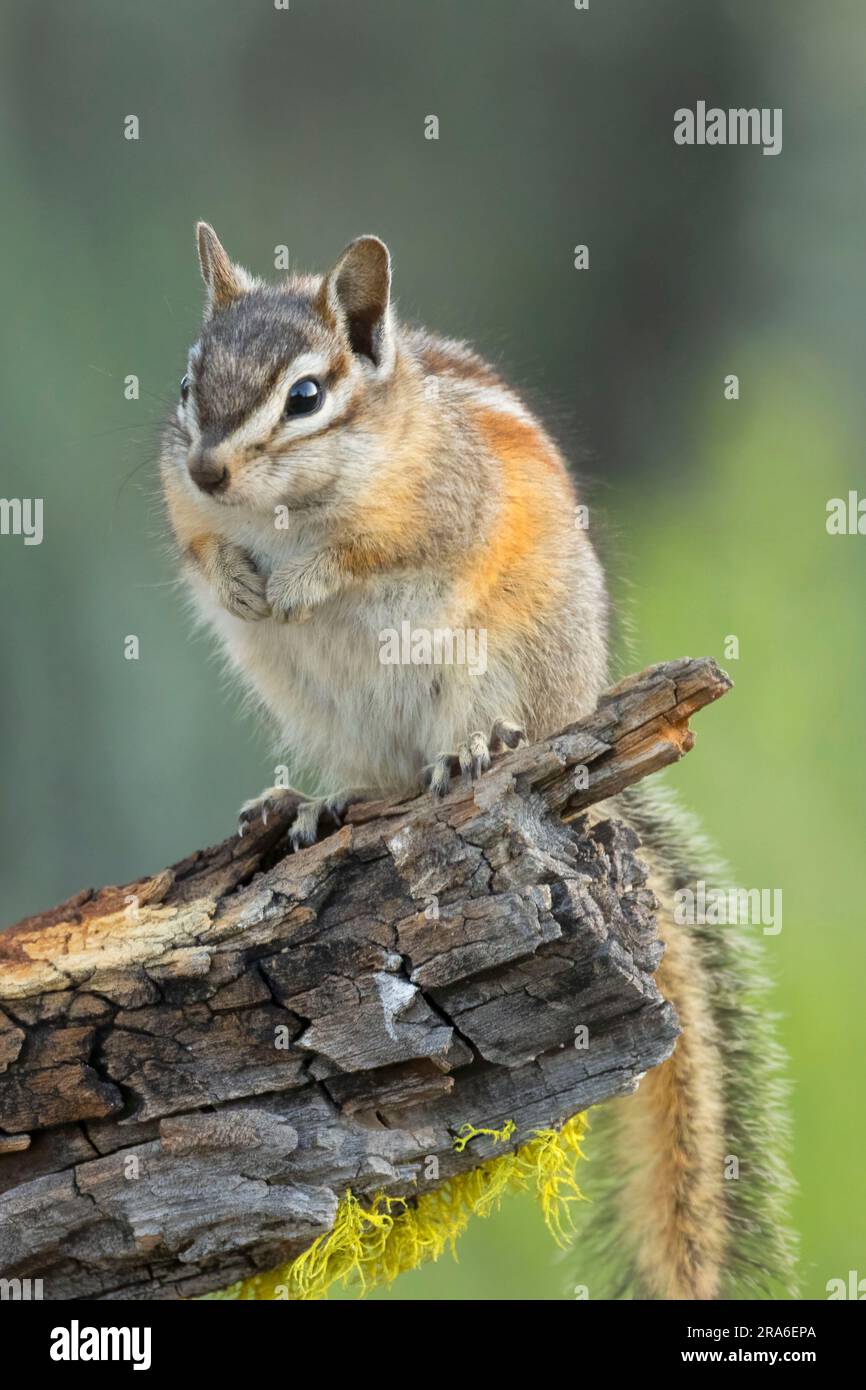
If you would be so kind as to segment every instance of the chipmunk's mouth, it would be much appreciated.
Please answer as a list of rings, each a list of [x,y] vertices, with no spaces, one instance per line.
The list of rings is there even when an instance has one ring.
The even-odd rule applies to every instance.
[[[197,499],[203,502],[215,504],[221,506],[238,505],[244,500],[232,494],[230,480],[223,488],[211,491],[201,488],[194,480],[190,479],[193,493]]]

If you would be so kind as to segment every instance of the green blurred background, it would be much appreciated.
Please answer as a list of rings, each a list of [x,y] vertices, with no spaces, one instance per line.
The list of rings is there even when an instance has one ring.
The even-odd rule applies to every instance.
[[[784,931],[766,939],[794,1084],[796,1207],[806,1293],[821,1298],[827,1279],[866,1272],[863,962],[863,730],[865,537],[826,535],[826,500],[866,486],[864,462],[866,13],[856,1],[593,0],[585,13],[562,0],[293,0],[285,13],[268,1],[5,0],[0,7],[0,178],[2,182],[2,495],[45,498],[45,542],[2,536],[3,922],[102,881],[125,881],[229,832],[238,803],[273,778],[270,748],[225,689],[207,640],[191,635],[164,539],[155,458],[160,418],[174,399],[201,307],[192,223],[209,218],[236,257],[266,275],[281,243],[297,267],[323,269],[353,235],[374,230],[392,245],[401,312],[473,342],[531,397],[583,477],[622,616],[621,669],[686,654],[716,654],[733,674],[736,692],[697,720],[698,748],[666,778],[698,812],[744,885],[784,889]],[[403,1277],[387,1297],[438,1299],[560,1299],[586,1270],[558,1261],[532,1201],[515,1199],[465,1237],[460,1258]],[[784,149],[675,147],[672,111],[696,103],[784,108]],[[574,271],[575,244],[590,245],[590,270]],[[726,374],[739,374],[740,400],[722,398]],[[140,661],[124,660],[125,635],[140,637]],[[140,140],[122,138],[128,114],[140,117]],[[428,114],[440,117],[439,142],[423,139]],[[140,400],[123,399],[128,373],[141,380]],[[727,635],[739,637],[739,660],[723,660]]]

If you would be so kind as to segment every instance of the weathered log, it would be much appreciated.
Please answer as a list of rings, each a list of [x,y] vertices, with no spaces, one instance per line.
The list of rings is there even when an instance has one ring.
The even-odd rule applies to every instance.
[[[192,1297],[285,1262],[330,1228],[342,1192],[415,1196],[487,1159],[494,1150],[484,1137],[454,1151],[459,1127],[515,1125],[512,1146],[604,1099],[632,1091],[643,1073],[670,1055],[678,1025],[652,979],[661,953],[636,835],[597,804],[690,749],[689,716],[731,685],[711,660],[683,660],[651,668],[609,690],[593,715],[551,738],[501,757],[476,784],[458,783],[446,798],[354,807],[343,828],[308,850],[288,855],[280,822],[199,853],[132,885],[89,891],[0,934],[0,1276],[42,1278],[47,1299]],[[574,1045],[580,1028],[588,1029],[589,1047]]]

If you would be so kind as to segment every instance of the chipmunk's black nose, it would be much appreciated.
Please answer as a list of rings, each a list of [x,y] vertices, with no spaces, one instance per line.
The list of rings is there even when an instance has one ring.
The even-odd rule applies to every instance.
[[[225,464],[218,460],[209,449],[200,449],[189,459],[188,470],[191,478],[202,491],[209,495],[225,490],[229,477],[229,471]]]

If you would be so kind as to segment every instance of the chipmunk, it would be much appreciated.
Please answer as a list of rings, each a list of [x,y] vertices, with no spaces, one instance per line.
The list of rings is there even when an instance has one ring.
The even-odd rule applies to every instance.
[[[435,795],[444,794],[455,775],[482,776],[493,754],[557,731],[592,710],[608,681],[609,602],[602,568],[585,527],[576,524],[576,492],[558,447],[516,393],[468,346],[401,324],[392,308],[390,252],[374,235],[350,242],[327,275],[291,275],[272,287],[232,262],[210,225],[198,224],[198,250],[207,299],[201,335],[190,351],[176,414],[166,429],[160,468],[171,526],[197,611],[217,635],[241,683],[276,726],[281,746],[296,765],[316,771],[315,795],[273,786],[241,807],[239,829],[275,814],[285,817],[296,850],[336,823],[353,799],[411,790],[422,775]],[[657,980],[683,1027],[672,1057],[645,1077],[634,1096],[608,1107],[609,1178],[617,1191],[609,1226],[622,1295],[701,1299],[790,1279],[791,1246],[780,1217],[786,1183],[773,1143],[778,1106],[770,1043],[745,942],[674,923],[674,887],[697,876],[680,822],[658,796],[618,797],[613,810],[639,829],[659,904],[659,931],[667,946]],[[456,664],[382,663],[381,634],[408,621],[414,631],[477,630],[487,634],[484,671]],[[743,1166],[739,1181],[724,1180],[730,1154]]]

